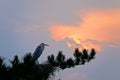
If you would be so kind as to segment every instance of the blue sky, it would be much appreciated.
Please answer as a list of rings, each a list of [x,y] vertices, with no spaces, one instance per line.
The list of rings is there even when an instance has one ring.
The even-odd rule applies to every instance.
[[[56,55],[59,50],[63,51],[65,55],[71,57],[73,52],[73,48],[79,47],[80,49],[85,48],[89,49],[93,47],[98,50],[97,51],[96,59],[88,63],[84,66],[78,66],[72,69],[68,69],[57,73],[56,78],[60,78],[63,80],[118,80],[120,79],[119,75],[120,73],[119,69],[120,65],[119,60],[120,52],[119,54],[120,48],[120,15],[119,17],[120,11],[120,1],[118,0],[73,0],[50,0],[46,1],[38,0],[19,0],[21,1],[13,0],[0,0],[0,52],[0,56],[6,57],[10,59],[12,59],[14,55],[19,55],[21,58],[25,53],[29,52],[33,53],[37,45],[38,45],[42,42],[44,42],[50,45],[49,47],[46,47],[43,53],[39,59],[40,62],[45,61],[47,57],[47,55],[54,54]]]

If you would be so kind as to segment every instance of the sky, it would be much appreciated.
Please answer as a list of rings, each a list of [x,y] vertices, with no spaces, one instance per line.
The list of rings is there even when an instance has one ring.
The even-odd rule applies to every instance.
[[[0,0],[0,52],[0,56],[5,57],[8,59],[12,59],[14,55],[18,55],[22,58],[25,54],[30,52],[33,53],[35,49],[39,44],[43,42],[49,44],[50,46],[45,48],[44,52],[43,53],[39,59],[39,62],[42,62],[46,60],[48,55],[52,54],[57,55],[58,51],[63,51],[64,54],[68,57],[72,57],[74,48],[78,48],[81,50],[85,48],[86,49],[91,50],[91,48],[95,48],[96,52],[97,52],[96,57],[95,59],[88,63],[83,66],[78,66],[74,68],[70,69],[63,70],[57,73],[55,79],[57,79],[61,78],[61,80],[119,80],[120,78],[120,69],[119,71],[120,64],[119,60],[120,60],[119,56],[120,56],[120,22],[120,1],[118,0],[43,0],[18,0]]]

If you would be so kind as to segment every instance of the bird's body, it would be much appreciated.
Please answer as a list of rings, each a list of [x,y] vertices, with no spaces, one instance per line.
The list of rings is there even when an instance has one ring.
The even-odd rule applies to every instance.
[[[42,43],[38,46],[37,47],[34,52],[33,55],[33,59],[36,60],[40,57],[46,45],[47,47],[48,45],[44,43]]]

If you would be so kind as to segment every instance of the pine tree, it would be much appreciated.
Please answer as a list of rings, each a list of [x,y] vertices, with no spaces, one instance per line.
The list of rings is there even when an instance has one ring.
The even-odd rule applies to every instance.
[[[75,49],[74,54],[74,58],[70,58],[66,59],[65,55],[61,52],[63,51],[59,51],[57,56],[52,55],[54,54],[48,56],[47,61],[39,64],[37,64],[35,60],[32,59],[32,57],[31,53],[27,53],[22,59],[21,61],[17,55],[15,55],[13,60],[10,60],[11,66],[6,66],[3,59],[1,57],[0,60],[0,80],[48,80],[54,76],[56,71],[60,70],[61,69],[63,70],[67,68],[73,68],[78,65],[84,65],[85,63],[90,61],[95,58],[95,55],[96,53],[94,49],[91,50],[90,54],[88,54],[88,52],[85,48],[82,52],[77,49]]]

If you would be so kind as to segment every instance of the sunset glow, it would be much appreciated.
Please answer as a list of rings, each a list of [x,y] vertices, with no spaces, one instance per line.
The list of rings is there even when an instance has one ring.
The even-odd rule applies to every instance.
[[[72,43],[68,41],[67,43],[68,47],[74,47],[85,48],[89,49],[94,48],[99,51],[100,50],[102,45],[100,44],[105,43],[109,43],[108,47],[110,45],[114,46],[114,47],[118,45],[117,43],[120,41],[120,35],[119,37],[120,31],[120,10],[114,10],[110,9],[112,10],[97,10],[85,11],[79,14],[82,21],[78,23],[80,25],[76,26],[67,25],[59,24],[54,24],[50,25],[50,31],[53,39],[57,41],[59,40],[63,40],[66,39],[66,38],[71,40],[75,42],[73,43]]]

